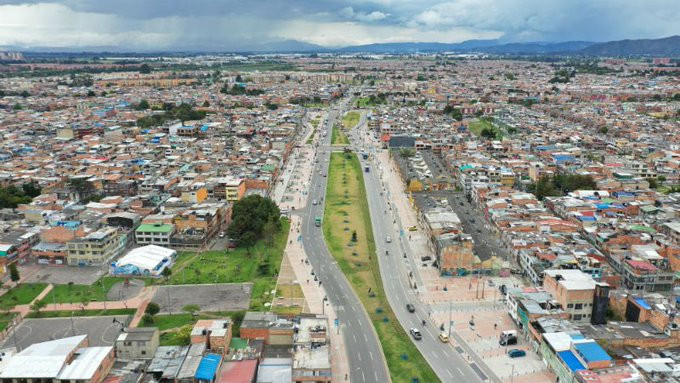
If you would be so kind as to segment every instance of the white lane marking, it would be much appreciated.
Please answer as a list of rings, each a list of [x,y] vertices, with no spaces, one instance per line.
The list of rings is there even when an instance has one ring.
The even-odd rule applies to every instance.
[[[375,360],[374,359],[372,352],[369,351],[369,353],[371,360]]]
[[[439,357],[436,353],[436,351],[435,353],[433,350],[432,355],[435,359],[439,359]]]
[[[448,370],[446,370],[449,375],[449,376],[453,378],[453,375],[450,370],[446,369]]]

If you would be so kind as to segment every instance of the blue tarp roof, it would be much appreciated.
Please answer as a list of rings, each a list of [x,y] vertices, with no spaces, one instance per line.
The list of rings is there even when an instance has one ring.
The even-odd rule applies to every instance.
[[[644,299],[645,298],[635,298],[635,300],[638,304],[641,307],[650,311],[651,307]]]
[[[596,218],[591,216],[578,216],[578,219],[581,221],[593,222],[596,221]]]
[[[220,355],[216,354],[206,354],[202,359],[195,374],[194,378],[200,380],[204,380],[211,381],[215,378],[217,370],[220,364],[222,359]]]
[[[575,160],[575,157],[570,155],[553,155],[553,158],[556,162],[573,161]]]
[[[555,147],[554,145],[539,145],[538,147],[537,145],[535,149],[538,151],[552,150],[556,148]]]
[[[573,353],[571,350],[567,350],[558,352],[559,357],[561,358],[570,370],[574,372],[586,369],[583,365]]]
[[[579,353],[584,361],[587,363],[598,361],[604,361],[611,360],[611,358],[601,346],[596,342],[588,342],[584,343],[578,343],[573,346]]]

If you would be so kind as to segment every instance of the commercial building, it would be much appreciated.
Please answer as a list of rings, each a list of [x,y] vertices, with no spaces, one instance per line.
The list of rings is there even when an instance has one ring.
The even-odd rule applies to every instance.
[[[175,232],[175,225],[159,223],[155,223],[153,224],[141,224],[135,231],[135,238],[137,243],[142,245],[151,244],[162,246],[170,246],[171,239]]]
[[[448,233],[437,236],[434,240],[437,265],[441,274],[446,275],[456,275],[463,270],[469,271],[473,269],[475,264],[479,262],[477,257],[473,253],[474,242],[471,235],[465,234]]]
[[[557,300],[568,315],[571,320],[589,322],[592,318],[596,284],[597,284],[590,275],[585,273],[580,270],[544,270],[543,287]]]
[[[101,265],[107,262],[119,254],[120,248],[119,242],[120,240],[118,230],[114,228],[103,228],[87,235],[81,238],[76,238],[68,243],[68,264],[74,266],[80,266]]]

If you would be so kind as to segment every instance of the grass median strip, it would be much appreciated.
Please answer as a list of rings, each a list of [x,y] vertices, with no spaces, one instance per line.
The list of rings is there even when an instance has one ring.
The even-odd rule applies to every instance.
[[[331,136],[331,144],[334,145],[343,145],[350,144],[346,135],[338,124],[334,124],[332,129]]]
[[[390,307],[384,292],[378,262],[375,253],[375,245],[361,167],[355,154],[332,153],[330,163],[323,229],[325,239],[331,252],[362,302],[378,334],[387,362],[393,382],[413,382],[415,377],[421,382],[439,382],[438,378],[399,323]]]

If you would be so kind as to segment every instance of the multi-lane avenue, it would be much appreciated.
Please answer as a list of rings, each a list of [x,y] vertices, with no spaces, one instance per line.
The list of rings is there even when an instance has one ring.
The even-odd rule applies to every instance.
[[[341,111],[331,110],[320,133],[317,151],[312,164],[314,168],[308,187],[307,207],[302,213],[302,227],[301,232],[303,244],[318,281],[324,285],[328,300],[337,314],[337,324],[342,332],[345,347],[347,354],[350,372],[348,377],[351,382],[389,382],[390,378],[377,335],[367,314],[357,296],[327,248],[322,233],[322,228],[315,225],[315,218],[323,216],[323,200],[325,196],[328,167],[330,155],[331,128]],[[323,137],[323,131],[328,132]],[[312,204],[315,199],[318,204]],[[336,318],[330,318],[335,323]],[[331,331],[339,330],[333,327]]]
[[[392,207],[385,188],[380,178],[381,167],[373,154],[366,160],[361,160],[370,170],[364,173],[364,179],[376,245],[376,249],[385,290],[388,300],[400,323],[407,332],[411,328],[419,329],[423,336],[422,340],[414,342],[440,379],[445,382],[477,382],[498,380],[493,373],[475,358],[467,347],[455,341],[456,347],[449,343],[442,343],[438,337],[441,331],[428,318],[429,307],[419,301],[416,292],[420,286],[414,287],[409,279],[409,274],[416,280],[414,259],[403,231],[392,213]],[[362,150],[375,154],[375,148],[367,144],[364,116],[349,136],[352,148],[357,154]],[[412,314],[406,307],[407,302],[413,304],[416,309]],[[454,334],[454,340],[461,340]]]

